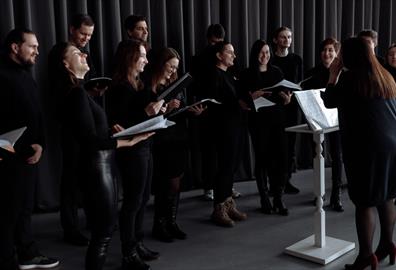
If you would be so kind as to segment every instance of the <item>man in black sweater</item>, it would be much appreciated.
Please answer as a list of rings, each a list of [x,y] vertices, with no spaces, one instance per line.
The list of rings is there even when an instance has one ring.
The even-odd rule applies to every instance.
[[[0,93],[0,134],[22,127],[27,126],[26,130],[14,147],[17,154],[14,159],[2,161],[0,165],[0,175],[2,179],[2,187],[0,191],[0,211],[2,218],[0,225],[0,269],[5,270],[17,269],[15,254],[18,258],[19,269],[44,268],[50,268],[58,265],[59,261],[40,254],[33,238],[31,227],[31,217],[34,200],[34,193],[37,177],[37,166],[42,154],[44,140],[37,86],[29,70],[35,63],[38,55],[38,42],[34,33],[27,29],[14,29],[7,36],[5,42],[6,53],[2,56],[0,64],[0,79],[2,86]],[[13,248],[16,247],[16,255]]]

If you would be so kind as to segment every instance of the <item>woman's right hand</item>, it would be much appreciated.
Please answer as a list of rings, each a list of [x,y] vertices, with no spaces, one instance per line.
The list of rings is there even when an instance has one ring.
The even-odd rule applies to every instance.
[[[163,106],[164,102],[163,98],[162,100],[156,102],[152,102],[147,105],[145,109],[146,114],[149,116],[157,115],[160,111]]]
[[[272,92],[270,91],[259,90],[255,91],[251,93],[250,94],[253,100],[254,100],[262,96],[269,96]]]
[[[148,133],[143,133],[135,136],[131,139],[128,140],[124,139],[117,140],[117,148],[126,147],[130,147],[135,145],[138,143],[147,139],[156,133],[154,132],[146,132]]]

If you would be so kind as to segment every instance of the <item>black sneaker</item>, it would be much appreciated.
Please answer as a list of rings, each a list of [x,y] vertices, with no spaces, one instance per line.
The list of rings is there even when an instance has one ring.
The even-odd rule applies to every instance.
[[[53,268],[59,265],[59,260],[53,258],[49,258],[45,256],[41,255],[28,260],[23,261],[19,261],[19,268],[20,270],[33,269],[35,268],[40,269],[46,269]]]

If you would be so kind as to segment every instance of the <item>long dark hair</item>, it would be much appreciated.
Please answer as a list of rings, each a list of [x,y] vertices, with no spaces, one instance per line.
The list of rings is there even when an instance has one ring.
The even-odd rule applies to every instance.
[[[145,47],[145,43],[140,41],[132,40],[123,40],[118,46],[114,57],[113,74],[112,78],[114,83],[125,82],[129,82],[136,90],[140,90],[144,88],[144,85],[142,81],[139,77],[131,78],[128,76],[130,72],[135,66],[136,63],[140,56],[140,47],[143,46]]]
[[[57,91],[57,96],[61,97],[67,95],[71,89],[79,84],[79,81],[74,74],[67,69],[64,63],[65,55],[70,47],[75,45],[65,42],[60,42],[53,46],[49,54],[48,59],[48,69],[49,79],[51,87]]]
[[[153,91],[156,92],[157,89],[164,71],[165,65],[169,60],[173,58],[177,58],[180,62],[181,59],[180,56],[176,50],[172,48],[164,48],[156,52],[154,58],[153,56],[153,61],[150,68],[151,76],[151,86]],[[174,81],[178,78],[178,76],[177,72],[174,72],[169,80],[167,80],[166,85],[168,85]]]
[[[361,96],[373,98],[396,98],[396,85],[391,75],[378,61],[376,57],[365,41],[361,38],[348,38],[342,44],[342,59],[345,67],[352,73],[357,85],[356,89]]]

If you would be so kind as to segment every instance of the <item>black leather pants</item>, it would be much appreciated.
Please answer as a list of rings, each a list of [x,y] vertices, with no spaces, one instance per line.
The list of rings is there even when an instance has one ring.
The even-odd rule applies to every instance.
[[[86,210],[88,219],[91,226],[91,240],[89,244],[86,256],[86,270],[99,270],[103,268],[107,252],[107,248],[113,233],[117,218],[117,205],[118,201],[117,192],[117,185],[114,178],[115,158],[113,149],[98,151],[90,156],[87,166],[87,173],[86,182],[84,186],[84,195],[86,202]]]

